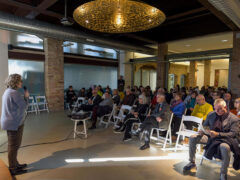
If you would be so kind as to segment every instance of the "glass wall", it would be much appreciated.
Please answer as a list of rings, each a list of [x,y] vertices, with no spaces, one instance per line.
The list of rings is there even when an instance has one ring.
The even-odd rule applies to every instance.
[[[45,94],[44,81],[44,62],[30,61],[19,60],[13,59],[9,59],[8,64],[9,62],[9,74],[13,74],[16,73],[21,75],[23,80],[23,86],[26,86],[31,95],[43,95]]]
[[[64,88],[66,89],[71,85],[73,86],[74,90],[78,90],[84,87],[84,88],[88,88],[94,85],[102,85],[102,87],[106,87],[108,85],[113,89],[117,88],[117,67],[113,67],[95,66],[90,65],[72,64],[65,64],[64,67]]]
[[[143,87],[150,86],[152,90],[155,90],[156,86],[157,76],[156,70],[144,69],[140,69],[134,73],[134,85],[138,86],[142,85]]]

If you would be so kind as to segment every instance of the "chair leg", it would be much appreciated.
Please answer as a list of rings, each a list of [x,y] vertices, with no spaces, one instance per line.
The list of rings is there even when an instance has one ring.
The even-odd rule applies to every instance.
[[[74,140],[76,136],[77,126],[77,121],[75,121],[74,124]]]
[[[169,130],[169,133],[170,145],[172,145],[172,137],[171,130]]]
[[[164,143],[163,148],[164,150],[166,147],[167,141],[169,141],[168,137],[169,139],[169,131],[167,131],[167,132]]]
[[[177,150],[179,141],[180,135],[178,135],[175,147],[175,153]]]
[[[85,138],[87,138],[87,134],[86,121],[84,119],[83,123],[84,131]]]

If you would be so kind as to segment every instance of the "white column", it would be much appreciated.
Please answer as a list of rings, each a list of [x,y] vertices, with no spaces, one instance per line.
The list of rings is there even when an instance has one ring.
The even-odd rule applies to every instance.
[[[130,59],[133,59],[134,57],[134,56],[133,52],[124,51],[120,51],[119,64],[119,72],[120,72],[119,74],[124,76],[125,82],[125,87],[130,86],[134,85],[133,84],[133,72],[132,65],[130,64],[125,64],[123,63],[128,63]]]
[[[8,76],[8,41],[9,35],[8,31],[0,30],[0,114],[1,116],[2,102],[2,96],[6,88],[5,83],[4,85],[5,80]]]

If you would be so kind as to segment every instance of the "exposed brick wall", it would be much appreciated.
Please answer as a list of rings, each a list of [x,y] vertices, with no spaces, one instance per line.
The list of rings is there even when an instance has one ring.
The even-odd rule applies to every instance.
[[[232,62],[230,66],[231,70],[231,74],[230,83],[231,90],[235,97],[240,97],[240,31],[236,32],[234,32],[233,41],[233,47]]]
[[[166,44],[158,44],[158,61],[159,61],[157,65],[157,87],[166,87],[167,89],[166,78],[166,63],[161,61],[165,61],[166,60],[165,58],[168,53],[168,45]]]
[[[204,60],[204,86],[206,86],[210,85],[210,79],[211,75],[210,77],[211,73],[211,61],[210,60],[206,60],[205,62]]]
[[[197,71],[196,73],[197,66],[197,62],[195,61],[190,61],[189,74],[189,87],[195,87],[196,86],[197,78]]]
[[[54,39],[49,38],[45,38],[44,40],[45,60],[45,91],[50,111],[59,111],[64,110],[64,56],[63,52],[62,41],[61,41]]]

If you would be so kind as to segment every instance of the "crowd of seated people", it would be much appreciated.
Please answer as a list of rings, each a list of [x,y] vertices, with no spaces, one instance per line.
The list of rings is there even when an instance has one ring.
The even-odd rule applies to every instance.
[[[207,151],[206,156],[212,158],[211,149],[211,143],[217,143],[219,148],[218,154],[223,161],[221,172],[221,178],[226,179],[227,173],[227,169],[229,162],[229,152],[233,150],[235,140],[238,139],[240,144],[240,119],[240,98],[232,99],[232,94],[224,87],[220,88],[208,87],[202,87],[200,91],[198,87],[188,88],[176,86],[176,88],[172,89],[168,92],[166,88],[158,88],[153,92],[149,86],[145,87],[139,86],[141,87],[134,86],[132,89],[129,87],[111,90],[110,87],[103,88],[99,85],[86,90],[83,88],[78,92],[78,97],[84,97],[88,100],[88,104],[82,104],[77,110],[92,111],[92,125],[90,129],[96,129],[97,118],[102,116],[111,112],[114,104],[116,105],[116,112],[118,112],[123,104],[133,107],[131,111],[127,113],[125,117],[115,127],[114,132],[119,133],[123,133],[123,141],[127,141],[132,140],[132,136],[138,136],[141,132],[144,137],[144,143],[139,149],[144,150],[150,148],[150,135],[152,128],[161,128],[168,129],[171,115],[173,113],[172,125],[171,123],[172,137],[173,142],[177,137],[177,133],[179,130],[183,115],[195,116],[203,119],[203,126],[209,129],[209,134],[207,135],[202,131],[195,135],[189,138],[189,157],[190,163],[184,167],[184,170],[190,170],[196,166],[195,161],[196,145],[199,143],[207,143],[208,150]],[[72,105],[77,98],[76,94],[71,86],[67,92],[67,101]],[[194,123],[190,123],[184,122],[185,127],[192,130],[196,127]],[[132,127],[134,123],[139,123],[140,125],[138,129],[132,132]],[[240,163],[236,163],[235,166],[239,165]],[[217,142],[214,141],[218,138]]]

